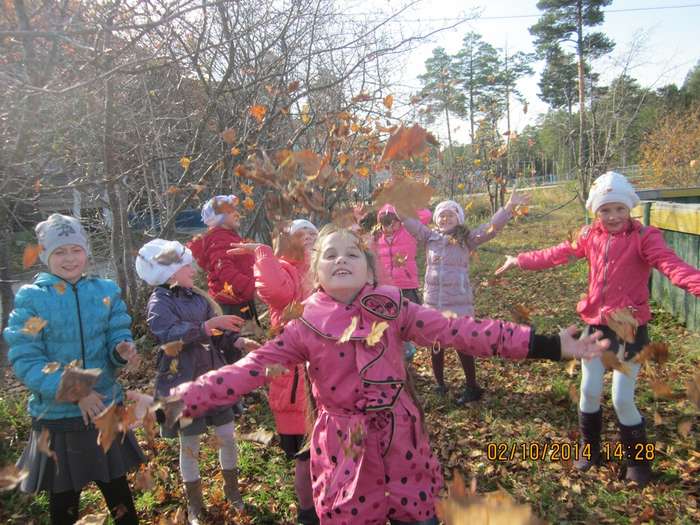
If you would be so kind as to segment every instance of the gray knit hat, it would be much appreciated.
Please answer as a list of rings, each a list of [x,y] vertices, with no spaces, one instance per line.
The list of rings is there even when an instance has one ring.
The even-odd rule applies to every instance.
[[[48,260],[51,254],[56,248],[66,245],[79,245],[89,254],[88,242],[87,237],[83,228],[79,221],[73,217],[55,213],[50,216],[47,220],[40,223],[35,227],[35,230],[39,244],[43,247],[40,253],[40,258],[43,263],[48,264]]]

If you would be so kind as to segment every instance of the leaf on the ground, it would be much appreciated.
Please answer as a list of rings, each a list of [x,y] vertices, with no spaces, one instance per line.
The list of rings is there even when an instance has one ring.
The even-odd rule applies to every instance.
[[[33,335],[38,335],[48,322],[40,317],[32,316],[25,323],[21,331],[26,334]]]
[[[611,369],[616,370],[629,376],[631,374],[631,370],[628,364],[620,361],[615,353],[611,351],[603,351],[600,357],[603,365],[607,369]]]
[[[365,339],[368,346],[373,346],[377,344],[381,339],[385,331],[389,325],[386,321],[381,321],[379,322],[373,322],[370,332]]]
[[[605,318],[609,327],[617,334],[619,338],[628,343],[632,343],[635,341],[635,337],[638,326],[638,322],[634,316],[632,310],[628,307],[620,308],[606,314]]]
[[[402,126],[393,134],[389,138],[386,144],[380,160],[382,164],[389,161],[406,160],[419,156],[426,152],[430,144],[438,146],[439,142],[434,137],[418,124],[415,124],[409,128]]]
[[[425,183],[411,179],[405,178],[397,178],[389,181],[379,188],[373,198],[374,205],[378,208],[386,204],[392,204],[402,216],[416,218],[418,210],[429,207],[430,200],[435,190]]]
[[[101,446],[104,452],[107,453],[119,431],[119,427],[120,415],[116,404],[112,403],[97,416],[94,418],[93,423],[98,431],[97,444]]]
[[[9,491],[15,488],[28,476],[29,472],[26,470],[19,470],[16,465],[12,464],[0,469],[0,492]]]
[[[231,145],[235,144],[236,138],[236,133],[234,129],[232,128],[227,128],[221,133],[221,137],[224,142],[230,145]]]
[[[472,491],[467,493],[461,476],[456,475],[454,481],[448,485],[448,496],[440,500],[436,503],[437,516],[447,525],[495,524],[520,525],[538,525],[544,522],[535,516],[529,505],[516,503],[512,496],[503,490],[482,494],[474,494],[475,487],[472,483]]]
[[[43,246],[39,244],[30,244],[25,247],[23,254],[22,263],[23,269],[28,269],[34,265],[43,249]]]
[[[149,409],[143,417],[142,424],[147,441],[152,447],[155,443],[155,439],[158,433],[157,425],[156,420],[153,409]]]
[[[677,429],[679,434],[684,438],[688,438],[693,425],[693,420],[689,418],[683,418],[678,424]]]
[[[687,386],[686,393],[688,399],[700,410],[700,372],[697,372],[689,381]]]
[[[266,367],[265,375],[272,378],[281,376],[289,373],[289,369],[280,364],[277,363]]]
[[[667,383],[657,379],[650,380],[650,388],[651,388],[655,398],[660,399],[669,399],[674,397],[672,390]]]
[[[153,489],[155,484],[149,465],[142,465],[139,469],[134,476],[133,485],[136,490],[149,491]]]
[[[655,426],[659,426],[663,424],[663,419],[661,415],[658,411],[655,411],[653,415],[654,424]]]
[[[51,449],[50,444],[51,439],[50,432],[48,428],[44,427],[41,432],[37,442],[37,447],[38,451],[44,454],[48,457],[54,460],[54,462],[58,463],[58,459],[56,453]]]
[[[72,363],[65,367],[60,380],[55,400],[62,402],[76,403],[91,392],[94,386],[97,382],[102,370],[98,368],[84,369],[72,365]]]
[[[183,507],[178,507],[177,510],[161,516],[158,522],[158,525],[185,525],[186,521],[186,513]]]
[[[510,306],[510,312],[513,319],[516,323],[527,324],[531,324],[531,313],[528,308],[521,304],[517,304]]]
[[[572,402],[576,405],[578,404],[580,399],[578,390],[577,386],[573,383],[571,383],[569,387],[569,397]]]
[[[668,344],[661,342],[653,342],[644,346],[644,347],[633,359],[633,361],[640,364],[646,362],[644,361],[652,360],[659,364],[663,364],[668,361],[669,351]]]
[[[107,519],[109,513],[105,512],[96,512],[84,516],[74,523],[77,525],[103,525]]]
[[[177,357],[183,348],[185,343],[181,340],[176,341],[172,341],[164,344],[160,347],[163,352],[169,357]]]
[[[267,430],[263,429],[259,429],[253,432],[241,435],[239,439],[246,441],[251,441],[256,442],[262,444],[266,446],[270,443],[273,437],[273,433]]]
[[[353,316],[349,324],[343,332],[338,340],[337,344],[340,344],[348,342],[357,327],[358,321],[359,320],[358,316]]]
[[[262,105],[253,105],[249,110],[250,115],[254,118],[260,123],[263,121],[267,112],[267,108]]]
[[[293,301],[284,308],[282,313],[281,318],[282,323],[287,323],[295,319],[302,317],[304,312],[304,305],[297,301]]]
[[[42,369],[42,373],[46,374],[50,374],[55,372],[61,368],[61,363],[57,362],[48,362]]]

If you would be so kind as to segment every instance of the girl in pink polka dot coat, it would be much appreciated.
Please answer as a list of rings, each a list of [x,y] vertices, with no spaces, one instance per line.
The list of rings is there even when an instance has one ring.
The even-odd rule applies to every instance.
[[[439,463],[433,454],[418,405],[405,387],[406,379],[402,342],[411,341],[424,348],[436,343],[479,357],[499,356],[511,359],[534,358],[590,357],[598,355],[608,342],[598,342],[599,334],[576,341],[567,330],[559,336],[536,336],[530,327],[502,321],[465,317],[448,319],[437,311],[402,299],[399,288],[375,285],[372,257],[355,233],[329,225],[322,230],[316,243],[312,268],[318,291],[305,300],[303,317],[290,322],[279,336],[232,365],[223,367],[171,391],[184,401],[183,417],[197,417],[214,408],[233,404],[240,396],[264,384],[267,367],[280,364],[288,368],[306,361],[317,411],[311,437],[311,464],[314,504],[322,525],[386,524],[399,525],[436,525],[435,500],[444,483]]]

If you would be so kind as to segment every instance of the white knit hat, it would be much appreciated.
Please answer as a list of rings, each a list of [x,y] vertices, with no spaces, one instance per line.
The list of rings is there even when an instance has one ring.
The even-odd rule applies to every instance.
[[[289,234],[293,235],[298,231],[304,228],[310,229],[317,233],[319,232],[316,226],[309,221],[305,219],[297,219],[292,221],[288,228]]]
[[[83,228],[79,220],[73,217],[55,213],[46,220],[40,223],[35,227],[35,231],[39,244],[43,247],[39,255],[42,262],[48,265],[48,260],[51,254],[56,248],[66,245],[76,245],[80,246],[89,254],[87,237]]]
[[[162,239],[154,239],[143,246],[139,251],[135,264],[137,273],[140,278],[152,286],[157,286],[165,283],[179,270],[193,261],[192,254],[190,250],[177,241],[170,241]]]
[[[465,215],[463,210],[461,206],[456,202],[452,200],[446,200],[441,202],[437,205],[433,214],[433,222],[437,223],[437,220],[441,212],[447,210],[451,210],[456,214],[458,218],[459,224],[464,224]]]
[[[208,227],[215,227],[222,223],[226,215],[231,209],[232,207],[237,205],[239,200],[236,196],[231,194],[232,195],[218,195],[208,200],[203,207],[201,213],[202,220]],[[222,211],[222,208],[228,208],[229,211]]]
[[[596,179],[591,186],[586,204],[586,208],[594,213],[603,205],[609,203],[622,203],[630,209],[634,208],[640,200],[630,182],[622,174],[612,171],[608,171]]]

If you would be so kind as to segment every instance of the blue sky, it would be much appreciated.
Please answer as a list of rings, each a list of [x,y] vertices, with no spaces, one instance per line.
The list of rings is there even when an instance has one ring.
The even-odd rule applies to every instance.
[[[611,55],[594,65],[604,82],[621,72],[625,58],[630,56],[630,48],[637,37],[642,34],[641,45],[633,54],[628,73],[639,80],[643,86],[658,87],[671,83],[682,84],[687,73],[700,59],[700,46],[698,42],[700,15],[700,1],[684,0],[615,0],[606,8],[605,23],[598,28],[616,42],[616,49]],[[442,46],[451,54],[459,49],[463,35],[470,30],[478,32],[492,45],[503,48],[507,44],[510,51],[534,51],[528,28],[537,21],[538,11],[535,0],[502,0],[476,1],[435,0],[423,2],[401,15],[403,28],[408,31],[415,30],[419,23],[421,28],[446,24],[452,19],[473,9],[480,9],[481,17],[439,35],[411,52],[397,81],[404,86],[420,86],[417,76],[424,70],[423,65],[434,47]],[[546,111],[546,105],[537,98],[537,82],[542,65],[538,65],[535,75],[521,82],[520,87],[529,102],[529,113],[515,112],[513,123],[516,128],[521,128],[535,119],[538,113]],[[355,8],[366,12],[395,10],[398,5],[390,0],[376,0],[355,4]],[[467,127],[456,125],[461,128],[452,134],[461,142],[466,142]],[[436,125],[434,131],[444,139],[444,126]],[[657,9],[614,12],[623,9],[662,8]],[[672,8],[691,5],[696,7]]]

